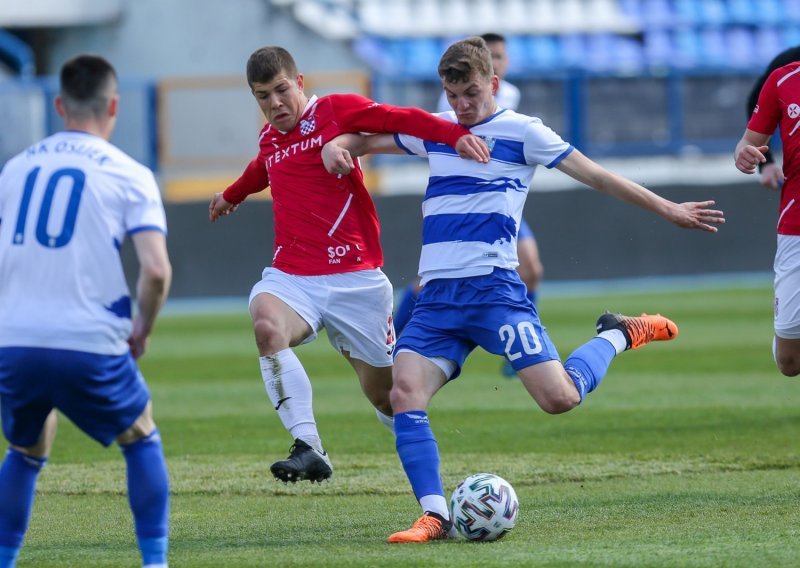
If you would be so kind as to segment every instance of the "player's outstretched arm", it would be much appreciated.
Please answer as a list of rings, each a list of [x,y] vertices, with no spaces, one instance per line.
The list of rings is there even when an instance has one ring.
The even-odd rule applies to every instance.
[[[149,230],[135,233],[132,238],[140,269],[137,285],[137,300],[138,310],[133,322],[133,330],[129,342],[133,356],[137,358],[142,356],[146,350],[148,338],[153,328],[157,316],[167,296],[171,284],[172,270],[168,255],[165,235],[158,231]]]
[[[717,232],[717,224],[725,223],[724,214],[721,210],[710,209],[715,201],[675,203],[658,195],[638,184],[606,169],[589,159],[577,150],[574,150],[556,166],[561,171],[592,188],[613,196],[623,201],[643,208],[659,215],[676,225],[683,228],[698,229],[710,232]]]
[[[737,168],[744,173],[749,174],[755,173],[759,163],[766,163],[766,158],[764,154],[769,150],[766,144],[770,136],[746,128],[744,135],[738,143],[735,150],[735,164]]]
[[[209,206],[209,218],[211,222],[236,210],[239,204],[246,199],[248,195],[262,191],[269,185],[269,179],[265,163],[258,155],[248,165],[240,177],[224,191],[213,196]]]

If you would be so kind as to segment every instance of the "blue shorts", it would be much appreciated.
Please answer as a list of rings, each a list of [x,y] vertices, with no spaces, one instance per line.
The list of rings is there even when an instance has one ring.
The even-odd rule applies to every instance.
[[[37,443],[46,418],[53,408],[57,408],[84,432],[107,447],[122,433],[128,429],[141,414],[150,398],[150,394],[131,354],[117,356],[103,355],[67,350],[19,347],[0,348],[0,411],[4,435],[11,444],[22,447],[30,447]]]
[[[495,269],[492,274],[468,278],[431,280],[421,290],[414,311],[397,344],[395,353],[405,349],[429,358],[443,357],[453,361],[458,366],[450,379],[457,377],[467,356],[478,345],[491,353],[505,356],[516,371],[548,360],[560,360],[557,350],[540,322],[536,309],[527,296],[527,290],[515,270]]]

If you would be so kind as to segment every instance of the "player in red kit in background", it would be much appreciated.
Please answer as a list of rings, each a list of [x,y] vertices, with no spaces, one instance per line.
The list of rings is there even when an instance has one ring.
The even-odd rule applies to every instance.
[[[389,398],[392,382],[391,365],[395,339],[392,321],[392,286],[380,268],[383,264],[377,213],[364,184],[363,173],[358,166],[347,176],[328,174],[320,154],[325,143],[343,133],[371,132],[411,134],[442,144],[442,151],[455,151],[463,157],[486,162],[489,156],[485,143],[462,127],[439,119],[422,110],[379,104],[358,95],[305,96],[302,78],[291,55],[283,48],[271,46],[259,49],[250,56],[247,66],[248,84],[268,122],[259,135],[260,152],[237,181],[221,193],[215,195],[210,204],[210,221],[230,213],[249,195],[271,187],[275,228],[273,260],[251,292],[250,309],[265,388],[285,427],[295,439],[287,459],[272,464],[271,471],[280,481],[321,481],[332,476],[332,465],[322,445],[312,409],[312,388],[307,373],[291,348],[313,340],[324,326],[331,343],[353,366],[365,395],[375,407],[380,420],[392,430],[392,411]]]
[[[765,81],[746,129],[735,150],[735,165],[740,171],[750,174],[755,172],[759,164],[766,162],[767,142],[778,127],[783,145],[783,168],[784,182],[781,188],[777,234],[777,248],[774,264],[775,275],[774,286],[774,328],[773,353],[780,372],[787,376],[800,375],[800,267],[800,171],[800,62],[796,61],[773,71]]]

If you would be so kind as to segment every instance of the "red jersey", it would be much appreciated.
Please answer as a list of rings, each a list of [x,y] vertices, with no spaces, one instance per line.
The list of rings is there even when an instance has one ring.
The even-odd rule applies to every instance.
[[[225,190],[222,197],[231,204],[241,203],[248,195],[271,186],[275,227],[273,266],[287,273],[298,275],[322,275],[376,268],[383,265],[378,218],[374,204],[364,185],[363,174],[358,164],[348,176],[329,174],[323,165],[321,151],[324,144],[343,133],[403,133],[454,146],[459,138],[470,132],[460,126],[437,118],[423,110],[380,104],[358,95],[331,95],[320,98],[312,97],[295,127],[290,132],[281,132],[267,123],[260,135],[260,152],[237,181]]]
[[[778,234],[787,235],[800,235],[800,62],[794,62],[773,71],[765,82],[747,128],[763,134],[773,134],[779,127],[783,148],[783,170],[785,179],[781,192]]]

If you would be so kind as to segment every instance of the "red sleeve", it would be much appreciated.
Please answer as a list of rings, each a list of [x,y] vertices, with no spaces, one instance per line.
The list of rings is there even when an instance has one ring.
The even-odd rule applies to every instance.
[[[763,85],[755,108],[748,123],[747,128],[760,133],[772,135],[775,131],[780,121],[780,114],[779,99],[777,91],[777,83],[782,74],[779,69],[772,73]]]
[[[331,95],[334,110],[338,124],[344,132],[395,133],[410,135],[422,139],[455,147],[456,143],[461,137],[470,133],[466,128],[439,118],[421,109],[380,104],[358,95]]]
[[[263,160],[259,155],[250,162],[240,177],[223,192],[223,198],[228,202],[232,204],[237,204],[243,202],[248,195],[262,191],[269,185],[269,179],[265,164]]]

